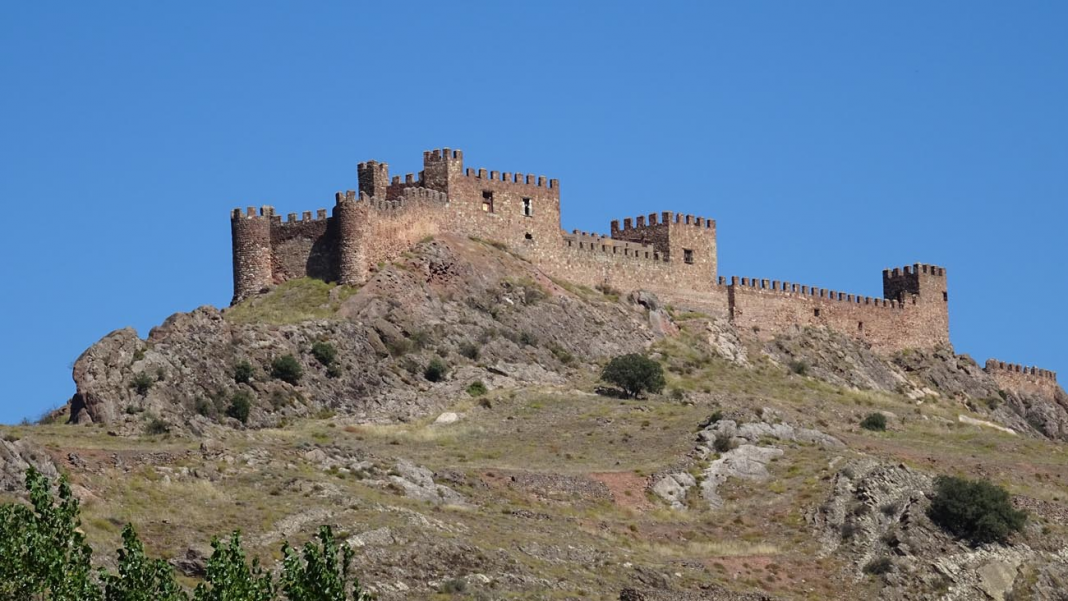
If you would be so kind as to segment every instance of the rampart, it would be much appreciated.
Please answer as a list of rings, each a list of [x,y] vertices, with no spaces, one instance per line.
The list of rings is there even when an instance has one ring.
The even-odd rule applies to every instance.
[[[669,212],[653,213],[611,222],[609,235],[561,230],[560,181],[531,174],[465,167],[463,151],[446,148],[423,152],[423,170],[391,178],[388,164],[372,160],[358,164],[358,190],[337,194],[331,217],[322,209],[282,220],[271,207],[232,212],[235,303],[290,278],[310,277],[356,285],[363,283],[379,264],[390,261],[424,237],[441,233],[499,241],[554,277],[589,286],[608,286],[623,291],[646,289],[661,295],[667,302],[730,318],[742,330],[767,339],[797,326],[824,326],[869,342],[878,351],[949,346],[948,292],[945,268],[921,263],[882,271],[883,295],[877,298],[777,280],[732,277],[729,281],[718,275],[717,223],[711,218]]]
[[[1007,390],[1035,393],[1045,396],[1053,396],[1059,387],[1056,372],[1035,367],[1003,362],[995,359],[990,359],[986,362],[984,370],[994,378],[1000,388]]]

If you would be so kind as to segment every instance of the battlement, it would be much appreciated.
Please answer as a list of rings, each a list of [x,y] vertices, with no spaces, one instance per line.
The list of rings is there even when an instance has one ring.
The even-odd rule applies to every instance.
[[[917,263],[902,268],[884,269],[883,274],[884,278],[896,278],[920,275],[921,274],[936,277],[945,277],[945,269],[942,267],[928,264]]]
[[[994,375],[1001,373],[1013,374],[1026,377],[1033,380],[1046,381],[1056,383],[1057,379],[1056,372],[1035,367],[1003,362],[995,359],[988,359],[983,370]]]
[[[631,231],[652,227],[670,225],[690,225],[700,229],[715,230],[715,220],[703,217],[696,217],[692,215],[665,211],[659,214],[655,213],[623,219],[623,225],[621,229],[619,220],[612,220],[611,225],[611,230],[614,235]]]
[[[424,163],[435,163],[449,160],[462,161],[463,159],[463,150],[455,150],[448,148],[447,148],[424,151],[423,156]]]
[[[301,213],[298,220],[298,213],[288,213],[284,222],[279,214],[271,214],[272,225],[277,226],[286,227],[297,226],[320,221],[324,221],[328,219],[327,210],[322,208],[316,210],[314,217],[311,211],[305,211]]]
[[[270,218],[275,216],[275,211],[274,207],[265,204],[258,209],[253,206],[249,206],[244,211],[240,208],[234,208],[231,212],[231,220],[245,219]]]
[[[571,234],[563,234],[563,239],[567,249],[592,252],[598,252],[623,258],[630,258],[660,262],[665,260],[654,246],[635,242],[619,240],[599,234],[574,229]]]
[[[536,176],[533,174],[528,174],[492,171],[482,168],[479,169],[467,168],[464,175],[469,178],[494,182],[554,190],[559,190],[559,181],[556,179],[547,179],[546,176]]]
[[[730,280],[730,286],[735,287],[743,291],[798,297],[876,308],[897,309],[904,309],[907,304],[890,299],[858,295],[811,286],[776,280],[761,279],[732,276]]]
[[[758,278],[717,276],[717,221],[708,217],[670,211],[655,212],[611,221],[610,235],[577,230],[567,233],[561,229],[559,180],[533,174],[464,167],[463,151],[441,148],[424,151],[422,171],[390,177],[388,163],[371,160],[358,163],[358,189],[336,193],[332,216],[323,208],[280,216],[271,205],[232,210],[235,302],[294,277],[313,277],[354,285],[362,284],[380,264],[388,264],[427,236],[441,234],[498,240],[551,276],[591,286],[606,284],[620,289],[652,291],[671,302],[695,306],[730,318],[739,330],[767,338],[788,332],[799,326],[823,326],[859,339],[882,351],[949,346],[947,268],[933,264],[917,263],[882,270],[883,296],[879,298],[790,282]],[[1055,372],[990,360],[985,369],[1007,389],[1013,386],[1046,393],[1057,386]]]

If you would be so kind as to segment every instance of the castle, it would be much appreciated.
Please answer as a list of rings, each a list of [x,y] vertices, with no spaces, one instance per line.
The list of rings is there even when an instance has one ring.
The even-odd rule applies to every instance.
[[[526,258],[549,275],[580,284],[628,290],[648,289],[670,302],[728,318],[738,327],[766,340],[795,326],[820,325],[862,339],[881,352],[949,346],[948,294],[946,269],[921,263],[882,271],[883,298],[875,298],[775,280],[718,276],[715,220],[665,211],[612,222],[608,236],[575,230],[569,234],[561,229],[559,180],[534,175],[465,168],[462,150],[443,149],[424,152],[422,172],[389,178],[388,164],[372,161],[358,164],[358,191],[338,192],[332,217],[324,210],[289,215],[285,221],[269,206],[232,212],[234,304],[288,279],[309,277],[351,285],[363,284],[379,265],[392,260],[423,238],[442,233],[493,240]],[[986,370],[1008,386],[1056,387],[1055,373],[991,360]]]

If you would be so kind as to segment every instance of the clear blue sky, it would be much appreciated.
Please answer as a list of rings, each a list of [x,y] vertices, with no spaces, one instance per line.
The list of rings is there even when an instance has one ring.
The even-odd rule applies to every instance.
[[[228,303],[232,291],[228,210],[236,206],[274,204],[281,213],[331,207],[334,191],[356,187],[356,162],[374,158],[389,162],[393,173],[419,170],[422,150],[445,146],[463,149],[469,166],[543,174],[561,179],[564,227],[607,232],[610,219],[669,209],[718,219],[721,273],[789,280],[867,295],[880,295],[882,268],[922,261],[946,266],[949,274],[952,338],[958,352],[1042,366],[1068,375],[1066,335],[1068,184],[1068,5],[1061,2],[570,2],[212,2],[7,2],[0,20],[0,195],[4,206],[0,245],[0,422],[12,422],[62,403],[74,392],[69,366],[84,349],[109,331],[132,324],[142,335],[173,312]]]

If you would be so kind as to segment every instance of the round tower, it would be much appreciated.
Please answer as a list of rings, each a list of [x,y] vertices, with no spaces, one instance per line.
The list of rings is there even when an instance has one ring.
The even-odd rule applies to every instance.
[[[333,215],[337,225],[337,266],[338,283],[345,285],[361,285],[367,280],[367,263],[362,228],[367,216],[361,216],[362,210],[356,199],[354,191],[349,191],[344,194],[337,193]]]
[[[259,216],[253,207],[248,207],[246,215],[239,209],[233,210],[231,219],[232,231],[234,292],[233,305],[272,285],[272,260],[270,226],[270,221],[273,214],[273,207],[261,207]]]

